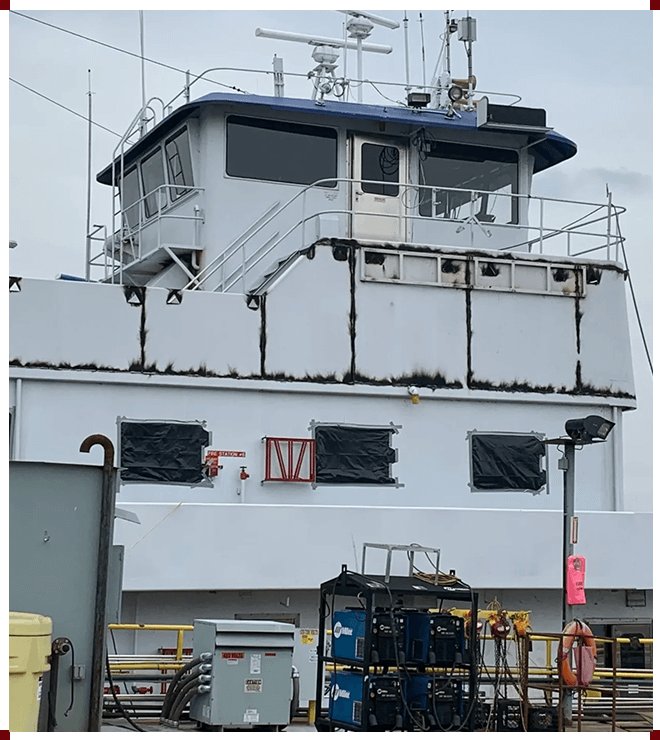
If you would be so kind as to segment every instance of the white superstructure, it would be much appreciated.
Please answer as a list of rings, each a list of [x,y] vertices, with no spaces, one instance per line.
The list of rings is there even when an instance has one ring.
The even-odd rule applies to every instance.
[[[558,449],[535,441],[563,434],[565,420],[595,414],[617,423],[607,442],[577,453],[578,552],[587,559],[588,604],[574,612],[605,624],[651,620],[651,517],[629,511],[623,494],[622,413],[636,406],[616,205],[534,198],[533,175],[576,154],[576,145],[546,126],[544,113],[514,106],[502,111],[485,100],[472,105],[473,82],[465,81],[466,99],[443,109],[366,105],[325,98],[310,100],[216,93],[175,108],[134,143],[126,136],[97,180],[113,187],[113,220],[95,268],[100,283],[10,279],[10,390],[12,458],[80,463],[79,442],[93,432],[115,439],[120,466],[137,455],[125,425],[183,422],[211,433],[206,450],[220,450],[218,475],[201,475],[195,487],[167,484],[167,468],[145,452],[144,468],[125,475],[117,500],[141,522],[116,521],[117,542],[125,545],[124,622],[191,623],[193,618],[288,617],[303,629],[317,626],[315,589],[347,563],[357,571],[363,542],[417,543],[442,549],[442,570],[454,569],[466,583],[508,607],[532,609],[537,629],[558,628],[561,611],[562,481]],[[479,446],[500,440],[513,450],[508,474],[490,472]],[[626,607],[626,589],[650,591],[646,608]],[[144,638],[135,652],[153,649]],[[186,450],[173,445],[171,460]]]

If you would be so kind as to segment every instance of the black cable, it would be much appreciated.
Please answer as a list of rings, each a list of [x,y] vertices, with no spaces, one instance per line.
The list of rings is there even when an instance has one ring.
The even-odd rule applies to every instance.
[[[106,653],[106,666],[107,676],[110,688],[110,691],[113,697],[114,701],[122,715],[126,720],[136,731],[145,732],[146,730],[135,723],[131,718],[119,700],[114,690],[114,684],[112,678],[109,657]]]
[[[118,655],[118,651],[114,634],[113,630],[110,628],[108,628],[110,633],[114,651],[115,655]],[[127,700],[134,714],[137,716],[136,708],[131,700]],[[130,693],[128,688],[127,681],[122,681],[125,691],[127,695]]]
[[[194,680],[186,684],[186,690],[181,692],[173,706],[168,719],[173,722],[178,722],[181,715],[188,704],[197,693],[198,689],[201,684],[199,674]]]
[[[73,668],[75,664],[74,649],[73,642],[70,641],[71,653],[71,677],[70,681],[71,687],[71,699],[70,704],[64,713],[64,717],[67,717],[74,704],[74,689]]]
[[[167,64],[112,45],[72,31],[11,9],[9,12],[60,31],[108,48],[128,55],[180,73],[185,74],[186,71]],[[235,86],[224,84],[208,78],[202,78],[220,86],[243,93],[248,94],[243,90]]]
[[[69,112],[86,121],[89,121],[88,117],[81,114],[73,110],[37,91],[11,77],[7,78],[12,82],[42,98]],[[92,120],[91,123],[96,126],[118,137],[122,136],[114,131]],[[14,10],[9,12],[15,12]]]
[[[164,716],[171,719],[175,708],[178,704],[181,698],[189,689],[193,685],[198,685],[201,673],[199,665],[197,666],[181,681],[179,683],[174,694],[172,695],[170,703]]]
[[[174,700],[174,696],[178,693],[178,689],[179,683],[187,672],[203,662],[204,662],[201,656],[188,662],[177,671],[172,678],[164,699],[160,717],[165,718],[168,714]]]
[[[390,618],[392,623],[395,659],[397,670],[397,676],[399,683],[399,689],[401,697],[405,710],[417,727],[425,731],[426,730],[413,715],[409,707],[405,698],[401,677],[401,670],[398,652],[397,635],[394,613],[394,603],[393,596],[388,584],[375,578],[370,577],[375,583],[379,583],[385,587],[388,593],[390,601]],[[353,575],[361,575],[348,570],[347,572]]]
[[[622,252],[626,269],[636,316],[645,351],[651,372],[653,375],[653,368],[652,361],[648,347],[645,334],[638,307],[632,280],[631,272],[629,267],[625,248],[621,233],[618,210],[615,214],[617,228],[617,232],[620,240]]]

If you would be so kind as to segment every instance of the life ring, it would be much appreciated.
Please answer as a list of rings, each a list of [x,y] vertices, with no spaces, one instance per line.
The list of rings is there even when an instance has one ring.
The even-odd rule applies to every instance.
[[[587,687],[592,680],[596,661],[596,646],[594,636],[588,625],[578,620],[573,620],[563,629],[563,636],[560,641],[557,658],[563,682],[567,686]],[[571,666],[570,656],[572,647],[575,657],[575,672]],[[573,649],[573,644],[577,637],[581,638]]]

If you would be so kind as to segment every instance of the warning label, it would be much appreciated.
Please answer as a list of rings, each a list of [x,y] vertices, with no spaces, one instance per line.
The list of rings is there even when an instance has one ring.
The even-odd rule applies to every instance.
[[[301,629],[300,631],[301,643],[308,645],[314,644],[315,641],[318,634],[318,629]]]
[[[244,693],[261,693],[262,689],[263,679],[245,679],[244,684]]]
[[[222,660],[228,660],[235,661],[244,659],[245,655],[244,652],[222,652]]]

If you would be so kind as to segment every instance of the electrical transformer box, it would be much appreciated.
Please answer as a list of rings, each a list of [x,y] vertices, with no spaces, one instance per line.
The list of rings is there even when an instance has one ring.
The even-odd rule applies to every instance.
[[[195,654],[208,652],[212,654],[211,683],[200,687],[203,693],[195,694],[190,705],[190,718],[212,727],[232,728],[245,727],[283,727],[289,724],[292,693],[292,661],[295,629],[293,625],[269,621],[225,620],[194,620],[193,646]]]

